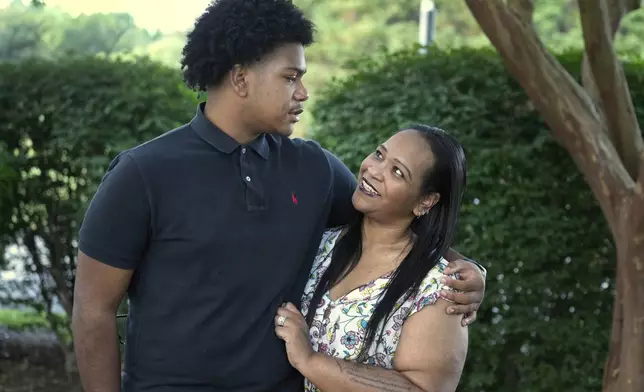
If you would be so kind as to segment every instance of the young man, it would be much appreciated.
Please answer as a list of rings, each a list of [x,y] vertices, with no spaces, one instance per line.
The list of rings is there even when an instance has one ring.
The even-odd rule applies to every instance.
[[[80,234],[73,318],[74,340],[81,378],[86,392],[118,392],[121,383],[115,312],[126,291],[130,301],[122,391],[129,392],[233,392],[301,391],[302,378],[288,363],[283,344],[273,332],[273,316],[282,302],[298,303],[324,229],[345,223],[354,216],[351,199],[357,180],[340,161],[314,142],[288,139],[308,97],[301,79],[306,70],[303,48],[313,41],[313,26],[289,0],[222,0],[214,2],[197,21],[182,54],[187,85],[207,92],[207,103],[200,105],[192,122],[121,154],[111,164],[87,212]],[[469,263],[461,262],[461,280],[449,283],[466,293],[456,299],[456,314],[475,311],[483,297],[484,281],[479,271]]]

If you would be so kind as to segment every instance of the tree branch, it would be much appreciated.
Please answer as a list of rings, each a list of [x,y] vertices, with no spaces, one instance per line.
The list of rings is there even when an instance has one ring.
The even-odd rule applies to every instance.
[[[622,18],[627,13],[640,6],[634,0],[578,0],[584,39],[586,49],[582,72],[584,82],[597,104],[604,109],[603,116],[606,121],[606,130],[631,178],[636,178],[638,169],[639,155],[644,146],[629,90],[622,67],[614,50],[613,40]]]
[[[640,7],[640,0],[607,0],[607,6],[609,19],[610,33],[610,37],[611,41],[614,41],[617,32],[621,23],[621,21],[626,14]],[[589,65],[588,54],[584,52],[584,56],[581,69],[582,81],[583,85],[596,103],[600,104],[599,92],[597,90],[592,72]],[[615,141],[610,133],[610,129],[606,128],[606,130],[613,141]]]
[[[641,7],[641,0],[602,0],[606,7],[606,10],[608,14],[608,18],[610,33],[610,39],[614,40],[617,32],[618,32],[623,17],[629,13],[638,9]],[[577,0],[580,2],[588,2],[588,0]],[[591,4],[595,2],[594,0],[590,0]]]
[[[534,9],[534,5],[533,0],[509,0],[507,4],[510,10],[517,14],[522,21],[527,24],[532,24],[533,20]]]
[[[620,192],[634,188],[635,182],[626,170],[609,138],[603,131],[604,123],[602,116],[588,94],[570,75],[545,47],[532,26],[525,23],[505,5],[503,0],[464,0],[480,26],[497,50],[506,66],[523,88],[550,128],[553,134],[568,151],[591,187],[607,219],[612,225],[615,221],[615,206],[621,199]]]
[[[36,238],[33,232],[28,231],[24,236],[24,245],[28,250],[39,281],[40,294],[45,305],[46,312],[51,314],[53,307],[53,299],[51,291],[47,284],[48,277],[49,277],[44,267],[36,242]]]
[[[640,162],[639,173],[637,182],[636,187],[636,191],[640,196],[640,197],[644,198],[644,152],[642,152],[640,156]]]
[[[65,275],[65,268],[63,247],[60,243],[61,240],[60,235],[51,236],[41,230],[37,230],[36,235],[44,241],[49,252],[49,268],[47,268],[47,272],[52,279],[54,284],[52,291],[56,294],[61,305],[69,317],[71,317],[73,304],[73,291],[69,288],[68,280]],[[51,218],[48,218],[51,229],[55,227],[55,225]],[[48,217],[57,216],[49,213]],[[59,240],[55,240],[56,236]]]

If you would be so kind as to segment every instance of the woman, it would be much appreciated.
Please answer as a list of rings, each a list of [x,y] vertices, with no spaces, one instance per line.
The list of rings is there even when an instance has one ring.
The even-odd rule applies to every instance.
[[[359,171],[359,183],[352,200],[355,207],[363,216],[354,224],[325,233],[303,297],[302,314],[290,303],[279,309],[275,319],[276,334],[285,341],[289,362],[305,376],[305,391],[444,391],[454,391],[458,384],[467,352],[468,336],[466,328],[461,326],[460,317],[445,314],[447,302],[439,297],[444,288],[441,276],[448,262],[441,257],[448,249],[455,235],[466,179],[465,156],[461,145],[442,130],[424,125],[418,125],[398,132],[364,160]]]

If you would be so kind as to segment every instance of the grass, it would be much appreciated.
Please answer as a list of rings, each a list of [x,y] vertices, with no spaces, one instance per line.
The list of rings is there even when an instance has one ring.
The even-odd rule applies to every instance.
[[[10,329],[19,331],[38,328],[49,328],[49,326],[44,315],[38,313],[34,311],[9,309],[0,309],[0,326],[4,326]]]

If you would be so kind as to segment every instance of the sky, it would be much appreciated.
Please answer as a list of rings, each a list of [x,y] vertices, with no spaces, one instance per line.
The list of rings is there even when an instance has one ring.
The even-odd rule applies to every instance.
[[[198,16],[203,12],[210,2],[209,0],[85,0],[45,0],[46,6],[58,7],[75,16],[81,14],[116,12],[127,12],[131,14],[138,26],[153,31],[160,30],[164,32],[182,31],[190,28]],[[0,0],[0,9],[4,8],[10,4],[12,0]],[[30,0],[23,0],[24,4]]]

